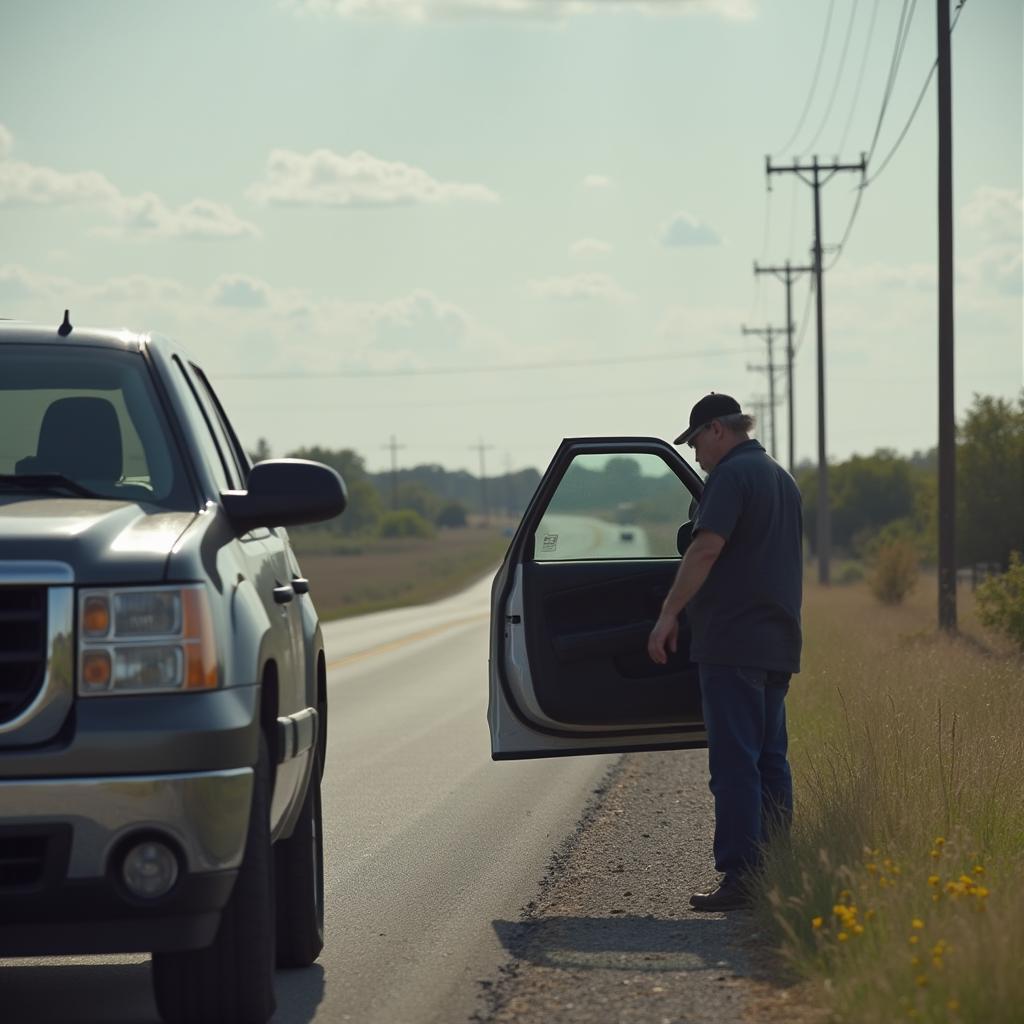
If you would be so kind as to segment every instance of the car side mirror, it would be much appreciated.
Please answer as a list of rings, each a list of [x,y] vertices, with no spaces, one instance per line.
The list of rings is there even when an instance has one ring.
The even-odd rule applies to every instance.
[[[692,522],[687,522],[679,527],[677,534],[677,549],[680,556],[684,555],[692,540]]]
[[[220,500],[228,517],[241,534],[258,527],[291,526],[327,520],[342,513],[347,503],[347,494],[344,482],[335,470],[321,463],[300,459],[275,459],[257,463],[250,471],[245,491],[221,491]]]

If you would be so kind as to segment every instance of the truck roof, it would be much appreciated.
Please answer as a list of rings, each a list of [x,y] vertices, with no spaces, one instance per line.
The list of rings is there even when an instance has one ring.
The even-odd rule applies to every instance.
[[[0,320],[0,344],[51,344],[91,346],[133,351],[141,351],[143,347],[160,341],[159,336],[125,329],[111,329],[73,326],[67,334],[60,334],[59,323],[48,325],[16,320]]]

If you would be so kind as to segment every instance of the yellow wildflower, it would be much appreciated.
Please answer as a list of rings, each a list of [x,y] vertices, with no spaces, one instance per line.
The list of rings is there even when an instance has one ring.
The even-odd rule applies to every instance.
[[[936,849],[932,849],[930,853],[931,858],[936,860],[940,858],[942,852]]]
[[[838,942],[844,942],[848,940],[849,936],[845,931],[840,931],[837,936]]]
[[[873,874],[878,872],[878,868],[877,864],[872,862],[865,864],[865,868],[868,872]]]
[[[943,967],[943,961],[942,957],[933,957],[932,960],[933,965],[937,970],[941,970]]]
[[[912,945],[918,944],[919,940],[917,935],[910,935],[908,938],[908,943]]]
[[[864,930],[863,926],[859,924],[854,924],[852,929],[854,934],[858,936],[863,934]]]
[[[981,875],[985,873],[985,870],[983,866],[978,864],[973,867],[973,874],[977,875]]]
[[[941,880],[940,876],[936,874],[933,874],[928,876],[928,882],[929,886],[935,887],[939,885]]]
[[[820,929],[823,923],[823,917],[817,916],[811,919],[812,928],[816,930]]]
[[[912,927],[917,930],[922,930],[924,927],[924,922],[918,918],[914,918],[912,921]]]
[[[911,966],[916,967],[920,967],[921,963],[921,958],[915,955],[911,957]]]
[[[945,839],[941,836],[935,838],[933,842],[936,847],[942,847],[945,843]]]

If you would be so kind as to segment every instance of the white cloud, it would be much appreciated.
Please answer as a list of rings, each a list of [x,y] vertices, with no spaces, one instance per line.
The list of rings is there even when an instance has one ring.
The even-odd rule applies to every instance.
[[[209,292],[210,301],[213,305],[248,309],[268,307],[270,300],[270,289],[266,283],[240,274],[223,275],[215,281]]]
[[[637,13],[647,15],[703,14],[717,16],[729,20],[751,20],[756,14],[756,0],[292,0],[286,5],[297,12],[351,18],[387,18],[417,23],[434,20],[491,17],[520,18],[538,20],[558,20],[575,15]]]
[[[572,275],[530,281],[529,287],[533,293],[542,297],[564,301],[589,301],[596,300],[620,303],[631,299],[632,295],[615,282],[609,275],[602,273],[580,273]]]
[[[421,169],[404,163],[382,160],[360,150],[346,156],[324,148],[305,154],[283,149],[274,149],[268,159],[265,180],[250,187],[248,195],[259,202],[290,205],[350,206],[355,207],[407,205],[421,203],[442,203],[458,201],[493,202],[499,198],[495,193],[483,185],[452,182],[440,182]]]
[[[665,246],[719,245],[723,241],[717,232],[686,211],[680,211],[671,217],[663,226],[660,233],[660,240]]]
[[[596,174],[592,173],[585,176],[582,181],[583,187],[590,189],[602,189],[609,188],[612,183],[610,178],[604,175]]]
[[[13,148],[13,134],[0,123],[0,206],[51,206],[73,204],[92,204],[107,209],[118,226],[100,228],[96,233],[109,237],[142,237],[204,239],[223,239],[258,236],[256,226],[239,218],[229,206],[206,199],[196,198],[175,209],[168,207],[160,197],[151,193],[128,197],[101,173],[94,171],[67,172],[8,158]]]
[[[120,197],[112,204],[119,227],[103,229],[101,233],[126,237],[179,238],[200,240],[205,239],[227,239],[259,236],[259,230],[255,225],[238,217],[229,206],[204,199],[195,199],[175,209],[168,207],[159,196],[151,192],[132,197]]]
[[[584,238],[572,243],[569,247],[569,252],[572,257],[582,259],[601,257],[610,254],[612,247],[610,243],[599,239],[591,238]]]
[[[965,225],[978,231],[985,240],[991,242],[1013,241],[1019,243],[1022,236],[1022,220],[1024,216],[1024,199],[1020,190],[984,186],[977,189],[961,210],[962,221]]]
[[[115,199],[118,194],[116,187],[103,175],[95,171],[73,172],[63,172],[50,168],[8,159],[0,159],[0,206],[54,205],[105,202]]]

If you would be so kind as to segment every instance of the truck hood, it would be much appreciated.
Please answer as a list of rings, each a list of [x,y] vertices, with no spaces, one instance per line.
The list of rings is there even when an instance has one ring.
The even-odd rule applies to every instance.
[[[169,555],[174,545],[196,516],[195,512],[167,511],[136,503],[68,497],[40,497],[3,494],[0,498],[0,562],[9,564],[27,561],[58,561],[67,563],[73,570],[76,583],[94,585],[125,583],[164,582]]]

